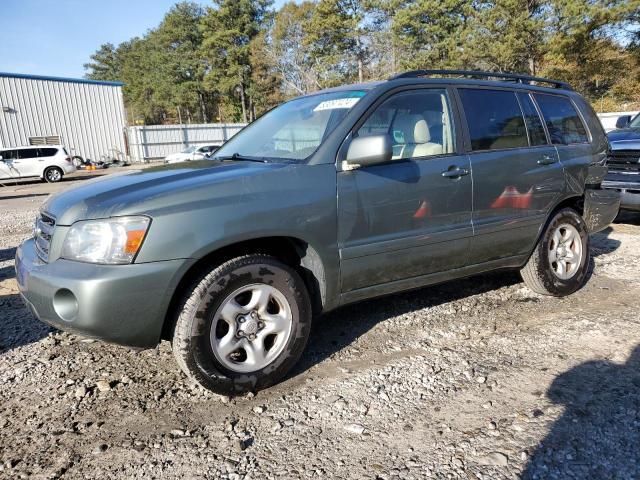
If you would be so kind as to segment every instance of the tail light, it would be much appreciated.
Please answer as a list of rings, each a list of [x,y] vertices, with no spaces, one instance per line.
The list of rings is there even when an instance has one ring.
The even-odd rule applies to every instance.
[[[66,157],[66,161],[70,163],[72,162],[72,158],[68,156]]]

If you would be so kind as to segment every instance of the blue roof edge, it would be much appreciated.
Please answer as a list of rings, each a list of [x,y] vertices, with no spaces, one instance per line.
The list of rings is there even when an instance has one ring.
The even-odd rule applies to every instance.
[[[123,86],[123,82],[111,81],[106,81],[86,79],[69,78],[65,77],[48,76],[14,73],[0,72],[0,77],[18,78],[49,81],[53,81],[73,83],[93,84],[97,85],[116,86]]]

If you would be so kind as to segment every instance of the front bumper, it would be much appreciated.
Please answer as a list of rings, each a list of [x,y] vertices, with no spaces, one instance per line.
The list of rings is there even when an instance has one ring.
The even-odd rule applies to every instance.
[[[629,182],[621,181],[605,180],[602,184],[601,188],[618,192],[620,197],[621,209],[640,211],[640,182]]]
[[[28,239],[18,248],[15,261],[16,272],[20,293],[29,309],[42,321],[60,329],[123,345],[139,348],[151,348],[158,344],[168,306],[179,280],[192,263],[192,260],[176,260],[126,265],[98,265],[59,259],[47,264],[42,262],[36,254],[33,239]]]

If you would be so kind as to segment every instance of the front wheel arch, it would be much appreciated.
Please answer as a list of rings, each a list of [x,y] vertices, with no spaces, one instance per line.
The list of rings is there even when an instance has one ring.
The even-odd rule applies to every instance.
[[[231,259],[242,255],[259,254],[270,255],[296,270],[303,280],[309,294],[314,317],[322,312],[326,304],[326,270],[323,260],[315,248],[307,242],[295,237],[284,236],[280,237],[260,237],[238,242],[215,249],[195,262],[182,276],[173,292],[163,323],[160,340],[170,340],[173,335],[174,323],[177,307],[185,291],[192,288],[195,281],[201,276],[203,272],[214,268]]]

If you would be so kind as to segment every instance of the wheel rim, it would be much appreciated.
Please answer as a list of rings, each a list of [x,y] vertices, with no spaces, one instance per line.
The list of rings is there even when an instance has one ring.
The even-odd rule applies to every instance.
[[[583,248],[582,239],[579,232],[573,225],[567,224],[561,224],[553,233],[549,247],[549,263],[554,274],[559,278],[563,280],[567,280],[573,277],[579,269],[582,259],[582,252]]]
[[[292,317],[291,308],[286,298],[278,289],[266,284],[251,284],[238,289],[226,297],[215,313],[211,325],[210,340],[214,356],[223,366],[232,371],[243,373],[256,371],[264,368],[274,361],[282,352],[291,334],[292,328]]]
[[[60,180],[61,176],[60,172],[56,169],[50,169],[47,173],[47,179],[53,182]]]

